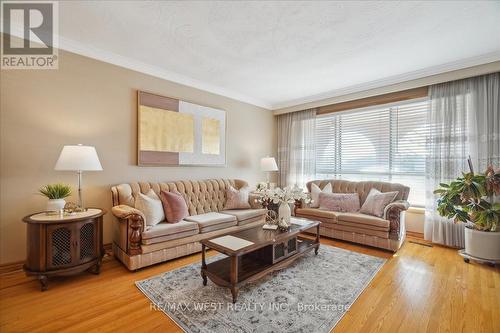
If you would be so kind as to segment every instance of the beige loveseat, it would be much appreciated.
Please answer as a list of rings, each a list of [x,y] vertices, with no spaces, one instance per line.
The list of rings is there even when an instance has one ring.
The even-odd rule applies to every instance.
[[[226,199],[226,189],[231,185],[238,190],[248,184],[241,180],[217,179],[198,181],[180,181],[164,183],[134,183],[117,185],[112,187],[113,213],[117,218],[114,228],[113,254],[129,269],[133,270],[197,252],[201,250],[200,240],[231,232],[250,228],[264,224],[266,210],[257,208],[237,210],[224,210]],[[143,213],[134,208],[134,196],[140,192],[146,194],[151,188],[158,195],[161,190],[168,191],[176,190],[182,194],[187,203],[190,216],[177,223],[162,222],[154,226],[145,226]]]
[[[404,220],[405,212],[409,207],[407,200],[410,188],[400,184],[381,182],[371,182],[367,181],[359,182],[354,182],[342,180],[316,180],[306,184],[310,193],[311,190],[311,184],[314,183],[322,189],[329,183],[332,183],[332,193],[359,193],[361,206],[363,204],[370,190],[374,188],[382,192],[399,191],[395,200],[385,208],[382,218],[360,213],[348,213],[336,212],[307,207],[302,203],[296,206],[295,211],[296,216],[319,220],[322,222],[320,229],[320,234],[324,236],[363,244],[390,250],[396,252],[401,246],[405,237],[405,224]]]

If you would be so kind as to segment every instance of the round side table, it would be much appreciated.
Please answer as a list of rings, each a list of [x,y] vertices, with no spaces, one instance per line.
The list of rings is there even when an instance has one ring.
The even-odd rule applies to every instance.
[[[84,212],[79,212],[72,215],[50,215],[44,212],[30,215],[23,218],[23,222],[27,223],[27,259],[23,268],[28,276],[33,275],[37,277],[41,284],[41,291],[48,290],[48,277],[70,275],[88,271],[95,274],[99,274],[104,251],[103,244],[103,217],[106,213],[104,209],[90,208]]]

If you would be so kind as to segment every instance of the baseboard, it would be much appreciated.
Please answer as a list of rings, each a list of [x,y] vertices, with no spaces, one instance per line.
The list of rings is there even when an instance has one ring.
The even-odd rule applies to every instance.
[[[0,275],[18,271],[21,271],[25,261],[17,261],[19,262],[15,262],[3,264],[0,265]]]
[[[416,238],[424,239],[424,234],[422,233],[414,232],[410,231],[406,231],[406,235],[411,237]]]
[[[25,262],[24,259],[23,261],[19,261],[10,263],[0,264],[0,275],[6,274],[14,272],[21,271]],[[113,244],[109,243],[103,245],[105,253],[109,255],[112,255],[112,245]]]

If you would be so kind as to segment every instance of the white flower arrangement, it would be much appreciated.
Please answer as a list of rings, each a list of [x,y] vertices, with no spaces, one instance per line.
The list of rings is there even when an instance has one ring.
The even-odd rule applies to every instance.
[[[258,202],[271,202],[275,204],[286,203],[292,204],[297,200],[302,200],[306,203],[312,202],[309,196],[300,188],[296,186],[294,187],[286,187],[282,189],[278,187],[271,189],[264,189],[258,190],[259,194]]]

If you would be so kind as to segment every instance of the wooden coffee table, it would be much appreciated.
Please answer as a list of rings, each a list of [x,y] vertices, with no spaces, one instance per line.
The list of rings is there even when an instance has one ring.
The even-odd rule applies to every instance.
[[[234,247],[221,245],[220,240],[221,236],[201,241],[202,247],[202,262],[201,275],[203,279],[203,285],[207,286],[207,277],[216,284],[231,289],[233,304],[237,299],[239,288],[245,283],[254,281],[271,272],[288,266],[295,260],[313,249],[318,253],[320,242],[319,226],[321,222],[299,218],[292,218],[292,225],[288,231],[279,231],[265,230],[260,226],[226,235],[254,243],[238,249]],[[207,247],[229,256],[208,264],[206,262],[206,251]],[[304,237],[298,234],[312,228],[316,228],[316,235],[314,239]]]

